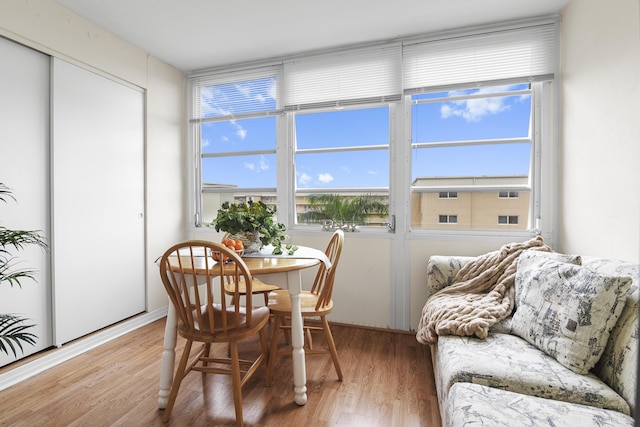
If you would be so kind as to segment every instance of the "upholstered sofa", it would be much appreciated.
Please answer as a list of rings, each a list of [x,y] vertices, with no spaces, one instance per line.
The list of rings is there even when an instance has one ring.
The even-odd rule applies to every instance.
[[[629,277],[621,303],[608,338],[601,344],[604,348],[593,367],[583,374],[569,369],[550,343],[534,345],[513,331],[513,315],[491,327],[486,339],[452,335],[437,336],[437,342],[430,344],[439,404],[443,426],[489,425],[494,426],[634,426],[638,333],[638,284],[639,266],[625,262],[589,257],[577,257],[581,267],[605,276]],[[427,284],[429,296],[452,284],[455,275],[473,257],[433,256],[428,260]],[[523,310],[519,305],[517,296],[513,313]],[[561,304],[572,305],[566,298]]]

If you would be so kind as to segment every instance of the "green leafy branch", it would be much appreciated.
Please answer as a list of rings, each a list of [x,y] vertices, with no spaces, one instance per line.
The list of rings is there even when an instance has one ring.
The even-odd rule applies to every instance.
[[[30,245],[36,245],[46,250],[48,246],[44,238],[40,235],[40,231],[32,230],[12,230],[0,225],[0,283],[7,282],[12,288],[15,284],[21,287],[21,279],[30,279],[35,281],[35,271],[30,269],[16,269],[17,258],[10,250],[19,251]],[[29,319],[13,314],[0,314],[0,351],[8,355],[10,350],[16,358],[18,349],[24,353],[22,343],[35,344],[37,336],[28,331],[35,324],[24,324]],[[7,203],[7,199],[16,200],[12,195],[10,189],[0,182],[0,201]]]
[[[24,342],[35,346],[37,336],[34,334],[26,331],[36,325],[32,324],[22,324],[29,319],[27,319],[13,314],[2,314],[0,317],[0,351],[8,355],[10,350],[16,358],[18,347],[23,354],[25,352],[21,342]]]

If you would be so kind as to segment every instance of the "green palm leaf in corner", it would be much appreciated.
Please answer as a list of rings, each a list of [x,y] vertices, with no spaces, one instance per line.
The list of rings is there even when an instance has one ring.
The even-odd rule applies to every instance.
[[[35,326],[32,324],[23,324],[23,322],[29,319],[18,316],[10,314],[0,314],[0,352],[3,352],[8,355],[10,349],[14,356],[17,357],[17,348],[19,348],[22,353],[25,353],[21,343],[24,342],[35,345],[37,336],[29,332],[25,332],[26,330]]]
[[[35,280],[35,271],[28,269],[15,269],[18,258],[14,253],[21,250],[30,245],[36,245],[48,250],[47,243],[38,230],[15,230],[0,226],[0,284],[7,282],[12,288],[15,284],[21,287],[21,279],[28,279]],[[8,355],[10,350],[16,358],[18,348],[24,355],[23,343],[35,345],[37,336],[27,330],[36,326],[32,324],[25,324],[29,319],[13,314],[0,314],[0,352]],[[0,202],[6,202],[10,199],[16,200],[11,194],[11,190],[0,181]]]

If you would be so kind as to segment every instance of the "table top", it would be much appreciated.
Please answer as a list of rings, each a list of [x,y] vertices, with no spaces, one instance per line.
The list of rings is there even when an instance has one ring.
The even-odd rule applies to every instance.
[[[243,260],[247,266],[252,275],[268,274],[275,273],[281,273],[308,268],[320,264],[321,260],[313,258],[299,258],[277,257],[266,257],[244,257]],[[196,273],[205,273],[205,257],[196,257]],[[208,264],[212,271],[210,273],[216,274],[215,270],[219,270],[219,263],[209,257]],[[170,266],[178,267],[178,257],[169,257]],[[233,263],[225,263],[225,269],[229,269],[229,273],[232,273]],[[187,261],[188,257],[182,257],[185,261],[185,265],[191,261]],[[190,272],[188,268],[186,272]]]

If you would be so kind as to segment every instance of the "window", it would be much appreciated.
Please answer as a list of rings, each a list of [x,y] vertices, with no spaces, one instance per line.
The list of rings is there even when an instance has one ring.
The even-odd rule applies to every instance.
[[[457,215],[439,215],[439,223],[444,224],[457,224],[458,220],[457,219]]]
[[[500,191],[498,197],[501,198],[507,198],[505,199],[514,198],[518,198],[519,196],[519,192],[515,191]]]
[[[457,198],[457,192],[447,191],[443,192],[441,192],[439,193],[439,197],[440,199]]]
[[[260,200],[269,205],[276,204],[276,180],[277,86],[277,72],[267,69],[258,74],[252,73],[240,73],[196,79],[193,84],[194,112],[190,123],[200,161],[194,169],[200,173],[196,178],[200,188],[199,209],[201,221],[208,224],[214,218],[220,204],[225,201]]]
[[[328,228],[350,226],[381,226],[388,223],[389,173],[389,106],[334,110],[295,114],[295,145],[296,223],[301,224],[326,224]]]
[[[495,216],[500,206],[495,200],[496,188],[503,188],[498,193],[500,198],[517,198],[520,192],[529,196],[531,192],[529,173],[532,168],[534,159],[532,155],[533,141],[530,135],[532,116],[532,89],[529,83],[462,89],[412,95],[411,102],[412,131],[411,135],[412,167],[412,229],[431,228],[438,225],[427,221],[439,208],[438,199],[456,198],[456,207],[468,211],[470,220],[464,224],[464,229],[496,229]],[[530,197],[525,197],[517,207],[519,215],[528,217],[530,210]],[[437,224],[449,223],[441,220]]]
[[[516,215],[502,215],[498,216],[498,224],[503,225],[517,225],[518,223],[518,216]]]
[[[278,206],[279,218],[289,229],[321,226],[326,230],[336,226],[365,230],[384,229],[398,218],[403,231],[421,231],[441,228],[454,233],[471,230],[507,232],[527,229],[543,212],[552,213],[553,176],[549,168],[554,151],[555,106],[553,81],[557,68],[557,21],[552,18],[448,35],[433,35],[279,58],[269,64],[261,63],[202,72],[189,76],[189,127],[194,193],[190,201],[197,226],[210,223],[222,202],[256,200]],[[507,228],[494,220],[505,212]]]

